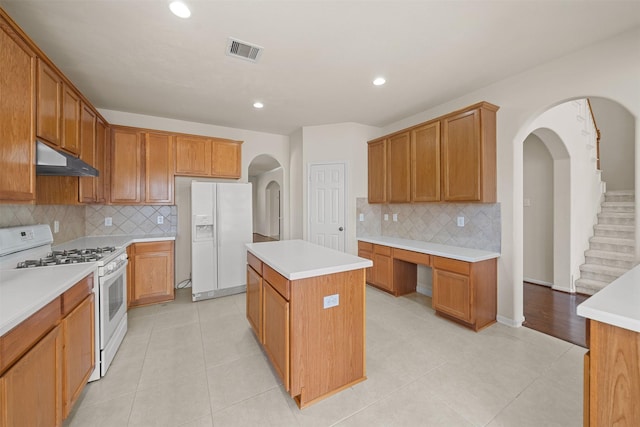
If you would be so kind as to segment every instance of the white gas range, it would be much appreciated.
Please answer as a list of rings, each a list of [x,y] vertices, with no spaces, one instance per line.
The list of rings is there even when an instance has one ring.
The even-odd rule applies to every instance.
[[[96,367],[88,381],[94,381],[105,375],[127,331],[127,297],[126,269],[128,262],[125,248],[110,247],[87,247],[88,239],[75,241],[52,248],[53,237],[49,225],[33,225],[0,229],[0,269],[45,268],[55,268],[60,265],[79,263],[94,263],[96,268],[95,305]]]

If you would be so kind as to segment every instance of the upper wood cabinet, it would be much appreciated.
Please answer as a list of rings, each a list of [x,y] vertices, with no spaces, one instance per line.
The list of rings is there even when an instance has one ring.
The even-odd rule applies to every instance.
[[[90,106],[82,104],[80,119],[80,130],[81,152],[82,152],[81,159],[90,165],[99,169],[99,173],[103,172],[97,167],[96,160],[96,115]],[[79,201],[85,203],[94,203],[97,201],[96,190],[96,177],[79,177]]]
[[[368,197],[369,203],[387,203],[387,197],[387,139],[372,141],[368,143]]]
[[[80,133],[82,104],[80,96],[74,89],[63,83],[62,100],[62,113],[61,140],[60,147],[73,154],[79,155],[81,151]]]
[[[191,135],[184,135],[178,134],[175,138],[175,175],[210,177],[229,178],[240,178],[241,174],[241,146],[242,142],[215,138]]]
[[[62,95],[63,85],[62,78],[41,59],[38,59],[37,80],[37,136],[42,139],[54,145],[60,146],[62,139],[61,123],[62,111]]]
[[[441,175],[440,166],[440,122],[435,122],[412,129],[411,134],[411,201],[416,202],[431,202],[440,200]]]
[[[496,203],[496,116],[497,106],[483,102],[450,114],[405,130],[396,134],[369,142],[369,203],[395,203],[440,201],[453,202],[479,202]],[[383,183],[382,176],[386,177],[387,185],[385,190]],[[385,151],[382,146],[386,142],[388,146]]]
[[[144,202],[148,204],[173,204],[174,198],[174,192],[173,185],[174,181],[173,142],[173,137],[165,133],[146,132],[144,135],[144,168],[145,172],[144,177],[145,186],[144,197]]]
[[[496,115],[497,107],[484,103],[474,108],[447,117],[442,120],[443,135],[442,147],[443,201],[471,201],[496,202]]]
[[[402,203],[411,201],[411,190],[410,186],[411,182],[410,168],[411,164],[411,147],[410,132],[404,132],[399,134],[391,136],[388,140],[388,170],[387,168],[388,190],[387,201],[390,203]]]
[[[110,202],[116,204],[137,204],[143,201],[141,180],[143,169],[142,134],[136,129],[117,127],[113,126],[111,132],[111,151]]]
[[[109,161],[110,149],[110,127],[99,117],[96,118],[95,133],[95,166],[99,172],[99,176],[94,178],[96,199],[96,203],[106,203],[109,199],[108,193],[109,185],[109,176],[110,166]]]
[[[0,175],[0,202],[14,203],[19,202],[32,202],[35,198],[35,122],[36,70],[37,61],[35,54],[19,37],[0,14],[0,77],[0,125],[0,167],[2,171]]]

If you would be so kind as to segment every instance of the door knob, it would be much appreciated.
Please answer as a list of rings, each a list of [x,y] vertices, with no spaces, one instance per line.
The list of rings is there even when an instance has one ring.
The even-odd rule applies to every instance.
[[[345,229],[343,227],[338,227],[340,228],[337,230],[342,231]]]

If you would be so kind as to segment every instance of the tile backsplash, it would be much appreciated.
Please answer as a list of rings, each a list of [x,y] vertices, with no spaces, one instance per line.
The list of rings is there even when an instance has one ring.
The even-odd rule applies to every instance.
[[[54,220],[59,222],[59,232],[54,234],[54,244],[60,244],[87,235],[135,235],[176,233],[177,227],[177,206],[131,206],[97,205],[76,206],[66,205],[0,205],[0,227],[6,227],[47,223],[54,229]],[[109,227],[104,227],[105,217],[111,217],[113,225]],[[157,216],[163,216],[163,224],[157,224]]]
[[[357,198],[357,215],[364,214],[365,221],[361,222],[357,219],[357,236],[386,236],[458,246],[499,252],[501,247],[501,227],[500,204],[442,203],[372,205],[368,203],[367,198]],[[464,227],[458,227],[457,222],[457,217],[464,217]],[[393,214],[397,214],[398,222],[393,222]],[[384,220],[384,214],[388,214],[388,221]]]

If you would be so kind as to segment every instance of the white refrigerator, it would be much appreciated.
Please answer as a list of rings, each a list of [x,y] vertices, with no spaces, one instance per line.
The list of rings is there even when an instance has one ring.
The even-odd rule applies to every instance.
[[[218,183],[193,181],[191,185],[192,243],[192,300],[196,301],[244,292],[246,288],[246,244],[252,242],[252,188],[250,183]]]

